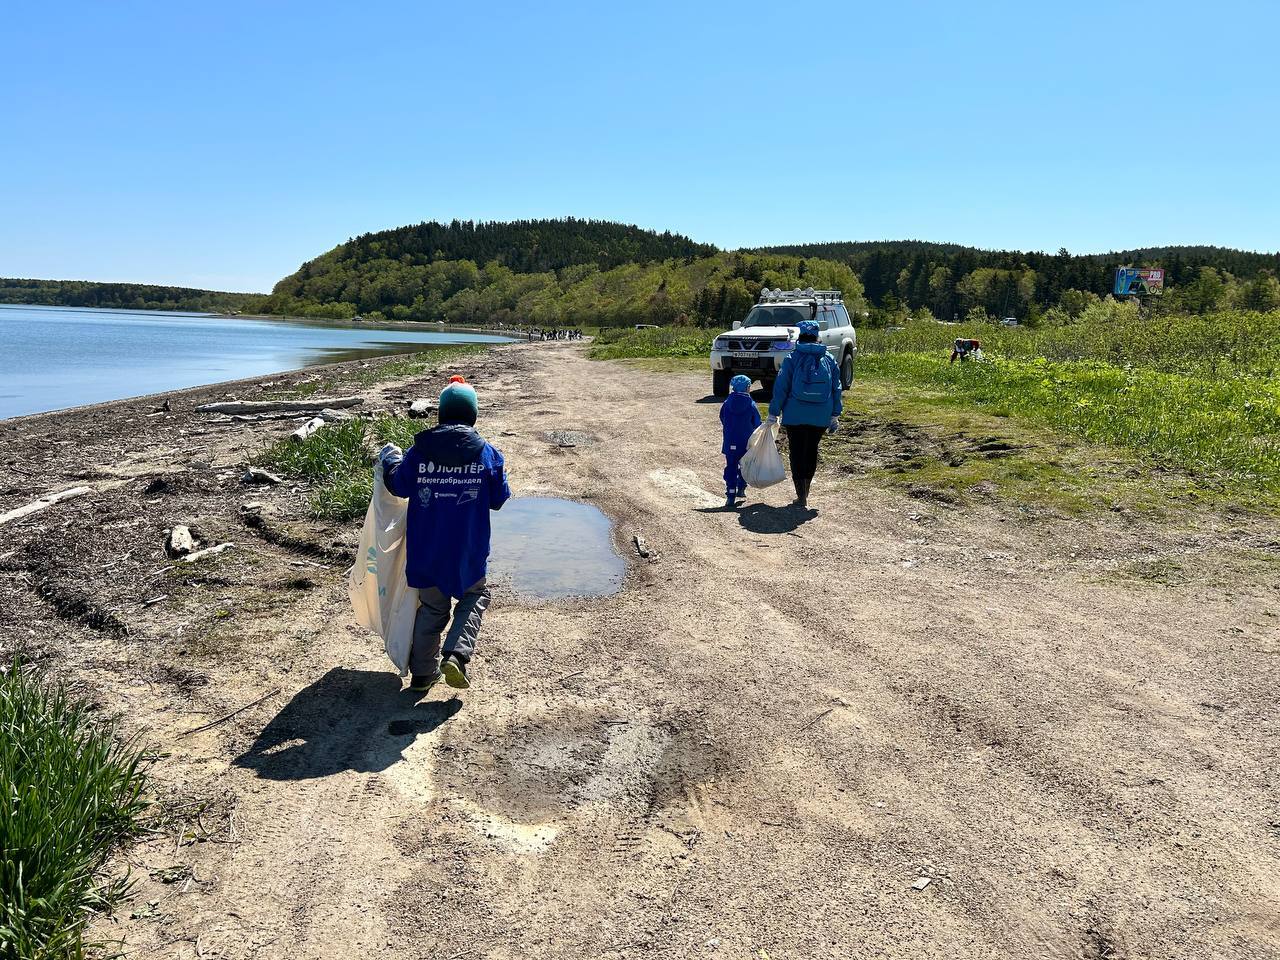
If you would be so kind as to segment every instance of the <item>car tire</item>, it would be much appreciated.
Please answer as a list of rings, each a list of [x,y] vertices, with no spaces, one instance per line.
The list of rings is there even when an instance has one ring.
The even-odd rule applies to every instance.
[[[713,370],[713,395],[719,398],[724,398],[728,396],[730,392],[731,371],[723,370]]]
[[[846,351],[841,362],[840,369],[842,389],[847,390],[852,386],[854,379],[854,360],[852,352]]]

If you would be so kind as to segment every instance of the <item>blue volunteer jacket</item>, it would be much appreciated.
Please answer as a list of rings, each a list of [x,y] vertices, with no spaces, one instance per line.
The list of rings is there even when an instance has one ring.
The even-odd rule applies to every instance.
[[[843,409],[841,382],[839,368],[822,343],[799,343],[784,360],[774,384],[769,410],[771,416],[780,416],[784,426],[805,425],[827,427],[832,417],[839,416]],[[831,382],[829,394],[820,401],[806,401],[797,395],[801,384],[797,378],[805,378],[816,363],[824,365]]]
[[[739,457],[745,452],[748,439],[761,422],[759,410],[749,394],[734,392],[727,397],[720,409],[720,418],[723,428],[722,454]]]
[[[383,461],[384,484],[394,495],[408,499],[406,543],[406,578],[410,587],[420,588],[435,587],[455,599],[486,576],[491,534],[489,511],[499,509],[511,497],[502,454],[468,425],[442,425],[417,434],[411,448],[401,456],[391,452]]]

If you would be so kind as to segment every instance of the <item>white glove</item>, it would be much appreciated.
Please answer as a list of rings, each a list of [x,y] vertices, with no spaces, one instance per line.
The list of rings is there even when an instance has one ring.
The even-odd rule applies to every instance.
[[[830,420],[827,430],[828,434],[835,434],[839,428],[839,418],[834,416]]]
[[[386,462],[388,458],[398,460],[403,458],[403,451],[396,445],[392,443],[387,443],[379,450],[378,459],[383,462]]]
[[[767,418],[766,425],[772,427],[778,423],[778,417],[771,415]]]

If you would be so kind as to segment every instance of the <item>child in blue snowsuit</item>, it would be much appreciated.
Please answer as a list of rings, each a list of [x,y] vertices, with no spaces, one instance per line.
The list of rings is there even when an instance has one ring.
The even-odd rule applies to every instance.
[[[731,393],[721,406],[720,414],[723,430],[722,452],[727,460],[724,475],[726,490],[726,507],[731,508],[735,506],[735,498],[746,498],[746,484],[740,472],[740,462],[747,448],[747,442],[753,432],[761,423],[760,413],[749,393],[751,382],[747,376],[739,374],[731,378]]]
[[[408,499],[406,541],[406,578],[409,586],[418,590],[420,601],[414,627],[410,657],[411,689],[422,693],[442,679],[451,687],[469,687],[466,669],[475,649],[483,616],[491,597],[486,581],[490,541],[490,511],[498,511],[511,496],[502,455],[475,430],[479,403],[474,389],[456,376],[440,396],[437,427],[418,433],[407,453],[389,443],[380,452],[384,482],[391,494]]]

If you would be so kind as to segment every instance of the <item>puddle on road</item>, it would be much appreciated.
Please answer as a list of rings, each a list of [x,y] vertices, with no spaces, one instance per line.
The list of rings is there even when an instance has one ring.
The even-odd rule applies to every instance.
[[[492,518],[493,532],[489,578],[496,583],[509,586],[517,594],[528,599],[545,600],[612,595],[620,589],[625,575],[625,563],[614,550],[611,539],[611,522],[594,506],[557,498],[528,497],[509,500]]]

